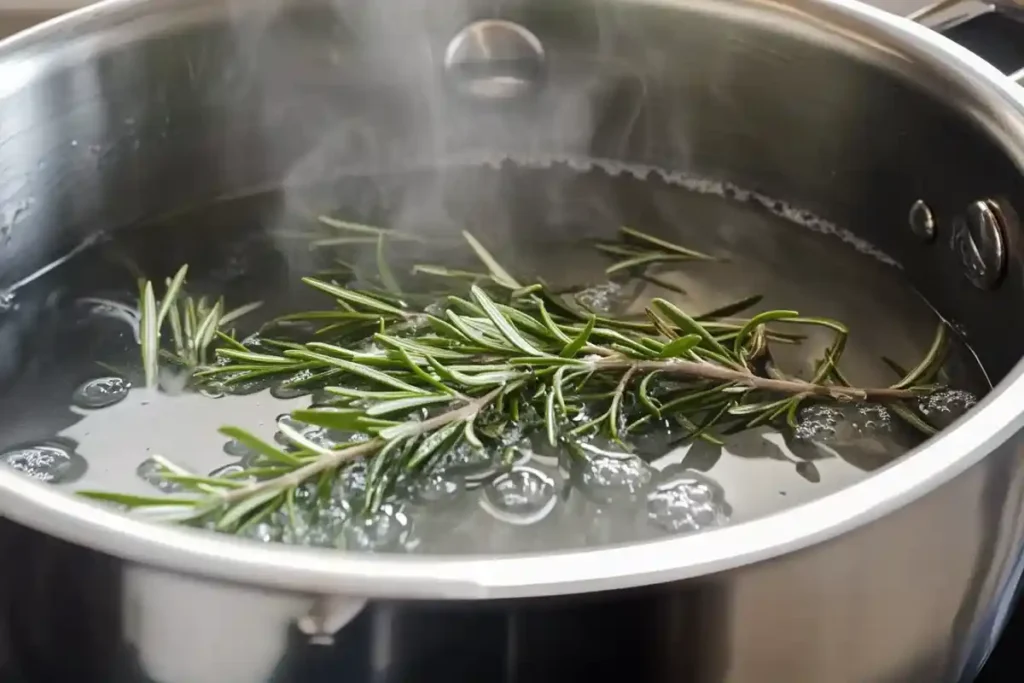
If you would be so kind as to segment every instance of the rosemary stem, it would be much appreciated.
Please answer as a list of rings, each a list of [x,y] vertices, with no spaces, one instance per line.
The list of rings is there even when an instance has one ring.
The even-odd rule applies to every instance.
[[[333,451],[326,451],[316,460],[286,474],[222,493],[209,497],[218,504],[231,504],[274,489],[285,490],[299,485],[321,472],[332,469],[357,458],[371,455],[390,442],[382,437],[376,437],[364,443]],[[449,424],[468,419],[495,400],[505,388],[498,387],[482,397],[472,400],[460,407],[420,422],[409,423],[408,433],[403,434],[401,438],[411,438],[430,433]]]
[[[592,366],[595,370],[608,369],[624,369],[645,372],[657,371],[667,373],[742,384],[757,389],[785,394],[801,394],[855,399],[894,400],[913,398],[921,395],[913,390],[892,388],[860,388],[818,384],[799,380],[768,378],[757,376],[752,373],[709,363],[681,360],[653,361],[636,361],[623,358],[614,360],[610,358],[594,361]]]

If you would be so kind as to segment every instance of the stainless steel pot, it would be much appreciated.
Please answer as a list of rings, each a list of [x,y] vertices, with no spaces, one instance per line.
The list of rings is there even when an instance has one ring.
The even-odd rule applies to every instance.
[[[181,529],[147,526],[0,470],[2,649],[23,681],[258,683],[273,681],[579,680],[614,671],[633,680],[750,683],[931,683],[971,680],[992,647],[1020,579],[1024,522],[1024,379],[1018,362],[1024,350],[1024,255],[1016,214],[1024,201],[1024,91],[974,55],[920,26],[848,0],[568,0],[553,2],[293,0],[110,0],[0,43],[0,204],[3,280],[12,283],[45,262],[59,243],[244,189],[345,172],[356,165],[479,155],[560,158],[603,157],[721,179],[783,199],[851,229],[896,258],[923,293],[960,327],[999,386],[975,411],[913,454],[849,489],[778,514],[714,531],[628,546],[530,556],[452,558],[369,556],[261,545]]]

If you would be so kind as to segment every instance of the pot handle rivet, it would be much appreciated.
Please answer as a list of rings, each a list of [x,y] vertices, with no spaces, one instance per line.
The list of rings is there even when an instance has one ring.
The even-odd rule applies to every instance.
[[[544,69],[545,57],[543,46],[537,37],[523,26],[507,20],[488,19],[474,22],[465,27],[450,41],[445,52],[444,65],[446,76],[454,88],[464,95],[481,100],[506,100],[522,96],[535,89],[541,81]]]
[[[959,256],[967,277],[979,289],[992,289],[998,284],[1006,269],[1005,232],[1006,219],[998,204],[990,199],[974,201],[967,208],[965,215],[954,222],[953,228],[952,245],[954,250]]]
[[[912,205],[909,211],[908,218],[909,225],[913,233],[924,242],[929,242],[934,239],[936,232],[936,225],[933,213],[928,205],[922,200],[918,198]]]

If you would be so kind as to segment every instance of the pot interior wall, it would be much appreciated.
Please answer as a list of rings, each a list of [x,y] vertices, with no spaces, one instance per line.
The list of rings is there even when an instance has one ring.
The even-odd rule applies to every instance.
[[[853,33],[838,14],[834,24],[801,16],[800,3],[785,8],[758,2],[504,2],[496,15],[490,4],[472,0],[402,3],[320,2],[224,2],[159,0],[69,21],[62,30],[23,35],[0,48],[2,145],[3,281],[11,284],[95,232],[122,228],[212,200],[270,187],[336,183],[346,176],[505,158],[536,163],[560,159],[600,158],[731,183],[792,206],[850,231],[900,262],[920,292],[961,330],[995,380],[1020,358],[1022,278],[1016,227],[1009,225],[1007,274],[993,292],[971,287],[950,242],[950,223],[973,201],[989,197],[1018,202],[1024,195],[1018,170],[978,114],[941,75],[889,44],[885,51]],[[515,20],[535,34],[546,52],[535,90],[508,100],[466,96],[461,79],[483,76],[444,69],[444,49],[466,23],[483,17]],[[918,198],[927,201],[937,219],[938,239],[923,245],[908,228],[907,211]],[[594,230],[592,205],[563,206],[563,230]]]

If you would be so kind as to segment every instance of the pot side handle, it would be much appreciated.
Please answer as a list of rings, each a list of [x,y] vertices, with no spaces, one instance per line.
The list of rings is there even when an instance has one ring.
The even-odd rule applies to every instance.
[[[978,0],[938,0],[930,4],[906,15],[906,18],[943,33],[960,27],[970,21],[994,12],[1021,23],[1024,32],[1024,0],[988,0],[983,3]],[[1020,85],[1024,85],[1024,66],[1009,74],[1009,79]],[[976,51],[973,46],[967,46]]]

